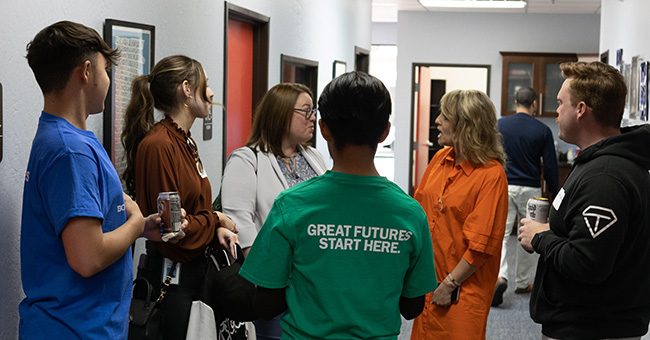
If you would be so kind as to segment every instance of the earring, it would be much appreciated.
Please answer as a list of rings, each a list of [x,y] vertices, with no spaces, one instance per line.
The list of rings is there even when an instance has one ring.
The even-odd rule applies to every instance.
[[[187,108],[189,108],[189,104],[188,106],[187,101],[188,100],[190,100],[194,98],[192,97],[188,97],[187,99],[186,97],[186,101],[182,104]]]

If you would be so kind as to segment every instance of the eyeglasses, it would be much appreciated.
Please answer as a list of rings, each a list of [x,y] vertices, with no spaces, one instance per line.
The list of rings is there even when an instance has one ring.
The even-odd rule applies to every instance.
[[[306,120],[308,120],[312,118],[312,116],[315,116],[317,111],[317,109],[315,106],[314,108],[308,109],[294,108],[294,112],[297,112],[302,114]]]

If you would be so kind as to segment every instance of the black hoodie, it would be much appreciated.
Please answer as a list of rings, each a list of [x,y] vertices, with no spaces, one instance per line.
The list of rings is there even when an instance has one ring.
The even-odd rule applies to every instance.
[[[540,255],[530,306],[531,318],[542,325],[542,331],[545,336],[560,339],[597,339],[641,336],[646,333],[650,319],[650,174],[650,124],[621,129],[622,134],[604,139],[582,151],[576,159],[570,174],[551,206],[549,231],[538,233],[533,239],[533,247]]]

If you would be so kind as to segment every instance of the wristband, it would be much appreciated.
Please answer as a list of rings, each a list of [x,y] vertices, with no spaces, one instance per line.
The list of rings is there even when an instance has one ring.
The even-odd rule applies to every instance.
[[[450,272],[445,279],[445,281],[449,283],[449,284],[455,288],[461,286],[461,283],[457,281],[452,277],[452,276]]]
[[[533,248],[535,252],[541,240],[541,234],[544,232],[539,232],[535,234],[531,240],[531,245]]]

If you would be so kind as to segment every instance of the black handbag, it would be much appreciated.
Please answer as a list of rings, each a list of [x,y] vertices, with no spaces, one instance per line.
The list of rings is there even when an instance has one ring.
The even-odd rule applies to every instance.
[[[217,326],[217,335],[219,339],[247,339],[247,334],[245,323],[235,320],[247,320],[245,319],[234,319],[231,310],[232,305],[227,305],[224,298],[224,284],[234,277],[238,276],[239,269],[243,263],[244,255],[239,245],[237,243],[237,259],[232,258],[229,253],[217,245],[211,245],[206,248],[205,253],[207,261],[206,271],[200,294],[201,300],[212,308]],[[236,312],[234,316],[238,316]]]
[[[133,283],[133,296],[129,312],[129,325],[128,340],[157,340],[162,338],[161,330],[162,324],[162,316],[159,307],[165,296],[172,278],[171,270],[166,276],[161,287],[159,296],[153,302],[151,299],[153,288],[149,281],[144,278],[137,278]],[[175,268],[176,264],[174,263],[171,268]]]

